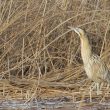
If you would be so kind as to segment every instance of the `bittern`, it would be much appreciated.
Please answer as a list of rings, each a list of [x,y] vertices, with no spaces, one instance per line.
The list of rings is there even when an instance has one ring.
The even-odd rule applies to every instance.
[[[101,82],[106,82],[110,84],[110,72],[108,68],[105,63],[101,60],[100,56],[97,56],[99,55],[93,53],[91,47],[91,46],[88,39],[87,33],[83,30],[79,28],[68,27],[70,28],[70,29],[75,31],[78,35],[80,39],[81,43],[81,55],[83,62],[85,71],[89,79],[90,79],[95,82],[95,84],[97,88],[97,95],[100,89],[100,85],[103,83]]]

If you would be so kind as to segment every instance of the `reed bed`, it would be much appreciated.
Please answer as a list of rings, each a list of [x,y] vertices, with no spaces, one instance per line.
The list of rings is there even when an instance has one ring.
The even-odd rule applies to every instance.
[[[80,53],[80,43],[79,39],[76,34],[68,29],[68,26],[80,27],[86,30],[90,39],[93,50],[96,54],[100,55],[105,62],[110,68],[110,5],[110,0],[1,0],[0,7],[0,99],[25,99],[28,101],[35,98],[63,97],[68,97],[75,101],[80,101],[86,98],[92,98],[100,102],[104,101],[110,97],[109,88],[106,83],[102,86],[102,95],[97,95],[95,90],[91,92],[89,88],[92,83],[87,77],[84,71],[83,65]]]

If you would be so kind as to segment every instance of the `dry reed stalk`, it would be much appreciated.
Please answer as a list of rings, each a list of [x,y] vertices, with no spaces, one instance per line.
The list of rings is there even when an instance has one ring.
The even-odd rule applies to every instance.
[[[72,99],[74,96],[74,101],[77,101],[77,99],[82,100],[85,98],[90,98],[89,89],[91,82],[86,78],[88,77],[84,74],[84,70],[82,66],[82,61],[80,55],[80,49],[79,42],[75,34],[70,32],[67,27],[71,25],[77,27],[84,27],[87,31],[93,41],[92,46],[96,53],[101,55],[102,59],[110,66],[110,60],[109,58],[110,54],[109,50],[110,42],[110,31],[109,33],[110,25],[110,6],[109,8],[110,1],[108,0],[93,1],[85,0],[59,0],[50,0],[52,1],[44,0],[23,0],[19,1],[15,0],[5,0],[0,2],[0,99],[27,99],[27,101],[36,97],[50,97],[59,96],[62,92],[62,96],[70,96]],[[97,98],[102,102],[106,98],[110,96],[108,92],[110,90],[105,84],[102,89],[103,93],[103,97],[97,96],[95,92],[91,93],[92,98]]]

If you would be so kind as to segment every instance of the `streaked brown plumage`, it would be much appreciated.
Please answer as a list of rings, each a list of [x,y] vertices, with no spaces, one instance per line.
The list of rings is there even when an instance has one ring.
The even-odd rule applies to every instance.
[[[88,38],[86,34],[83,29],[78,28],[68,27],[72,30],[73,30],[79,35],[81,43],[81,54],[84,66],[84,68],[89,79],[93,80],[96,84],[97,88],[98,91],[99,89],[99,87],[102,82],[108,82],[110,85],[110,72],[105,63],[103,62],[102,61],[100,57],[92,52],[90,43],[89,42]]]

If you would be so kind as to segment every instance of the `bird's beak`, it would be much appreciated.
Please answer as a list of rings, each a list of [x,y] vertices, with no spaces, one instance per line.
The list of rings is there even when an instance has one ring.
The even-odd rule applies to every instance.
[[[71,28],[69,29],[74,30],[80,37],[80,28],[75,28],[70,26],[67,28]]]

